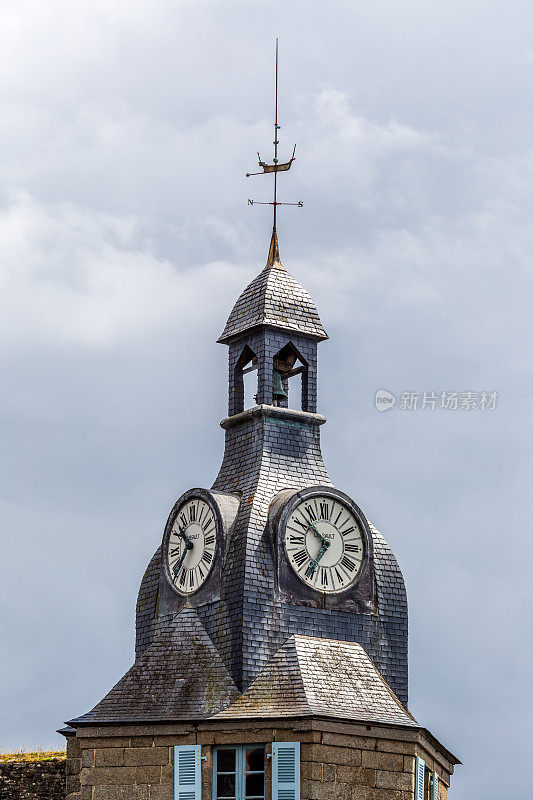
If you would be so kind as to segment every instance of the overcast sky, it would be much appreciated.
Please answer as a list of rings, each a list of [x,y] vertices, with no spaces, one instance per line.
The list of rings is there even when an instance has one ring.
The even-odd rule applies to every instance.
[[[221,461],[226,400],[226,347],[214,343],[238,294],[265,264],[269,238],[269,209],[247,206],[247,199],[269,200],[270,179],[244,177],[256,164],[256,151],[271,156],[274,37],[280,35],[280,157],[298,154],[292,171],[280,181],[283,201],[304,201],[304,208],[282,210],[279,227],[282,261],[313,296],[331,340],[320,345],[319,410],[329,418],[322,430],[323,453],[334,484],[351,495],[390,542],[404,571],[410,605],[410,705],[415,717],[465,762],[452,781],[454,800],[525,800],[531,796],[532,555],[531,531],[533,160],[533,5],[525,0],[376,0],[368,2],[113,0],[2,0],[0,14],[0,231],[1,489],[0,747],[5,750],[58,743],[57,726],[92,707],[133,662],[135,596],[144,569],[161,538],[168,512],[182,491],[212,484]],[[498,392],[496,409],[420,409],[424,392]],[[380,387],[397,395],[397,406],[383,414],[375,410],[374,394]],[[420,392],[417,410],[401,409],[401,392]]]

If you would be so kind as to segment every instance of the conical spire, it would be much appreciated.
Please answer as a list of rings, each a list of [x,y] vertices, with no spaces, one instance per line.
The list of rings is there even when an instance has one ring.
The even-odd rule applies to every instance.
[[[276,228],[273,231],[266,265],[256,277],[243,291],[232,309],[221,337],[216,341],[227,344],[234,337],[261,325],[304,334],[320,341],[329,338],[322,326],[315,304],[308,293],[289,273],[281,263]]]
[[[277,234],[275,226],[273,229],[267,261],[265,269],[270,269],[275,268],[280,269],[284,269],[284,268],[280,260]]]

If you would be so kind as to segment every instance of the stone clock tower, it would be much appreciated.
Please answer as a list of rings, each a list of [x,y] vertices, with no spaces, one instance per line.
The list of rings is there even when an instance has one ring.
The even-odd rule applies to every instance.
[[[70,721],[63,731],[68,741],[68,799],[73,800],[405,800],[445,799],[456,758],[414,719],[408,709],[407,604],[403,577],[392,551],[347,490],[333,486],[320,453],[320,431],[326,420],[317,410],[317,349],[327,336],[311,297],[281,264],[275,228],[266,265],[239,297],[218,340],[229,349],[228,416],[223,422],[225,449],[220,470],[211,488],[190,488],[176,500],[140,586],[136,617],[136,660],[132,667],[91,711]],[[253,381],[253,400],[247,403],[248,382]]]

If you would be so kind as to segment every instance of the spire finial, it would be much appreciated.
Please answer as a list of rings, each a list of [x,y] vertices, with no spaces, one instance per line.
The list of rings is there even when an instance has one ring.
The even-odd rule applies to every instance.
[[[271,269],[273,268],[284,269],[280,259],[279,252],[279,248],[277,234],[276,229],[274,226],[272,233],[268,256],[266,265],[265,269]]]
[[[274,131],[274,152],[273,163],[269,164],[262,161],[258,152],[258,162],[263,171],[256,173],[246,173],[246,177],[253,175],[274,173],[274,194],[272,202],[265,202],[248,200],[248,205],[260,204],[273,206],[273,229],[268,260],[267,267],[273,266],[275,261],[281,267],[279,256],[276,225],[277,221],[277,207],[280,205],[290,205],[299,207],[303,207],[303,202],[291,203],[277,202],[277,173],[289,170],[295,158],[295,144],[293,149],[293,153],[289,161],[280,164],[278,158],[278,131],[280,127],[278,123],[278,40],[276,37],[275,74],[275,108]]]

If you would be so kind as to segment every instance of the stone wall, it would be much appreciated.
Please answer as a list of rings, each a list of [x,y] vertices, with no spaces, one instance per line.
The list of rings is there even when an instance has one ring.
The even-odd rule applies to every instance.
[[[65,800],[65,758],[55,758],[31,760],[15,759],[0,762],[0,800]]]
[[[200,723],[195,725],[124,726],[113,728],[83,728],[69,744],[68,755],[70,776],[66,779],[69,793],[67,800],[173,800],[174,745],[202,744],[202,800],[212,800],[212,746],[224,744],[265,744],[268,754],[274,741],[299,741],[301,745],[301,800],[412,800],[414,793],[415,756],[422,755],[430,771],[436,770],[439,776],[438,800],[445,800],[455,761],[427,732],[419,729],[331,722],[326,720],[310,719],[299,721],[282,720],[257,722]],[[266,798],[271,797],[270,759],[266,759]]]

